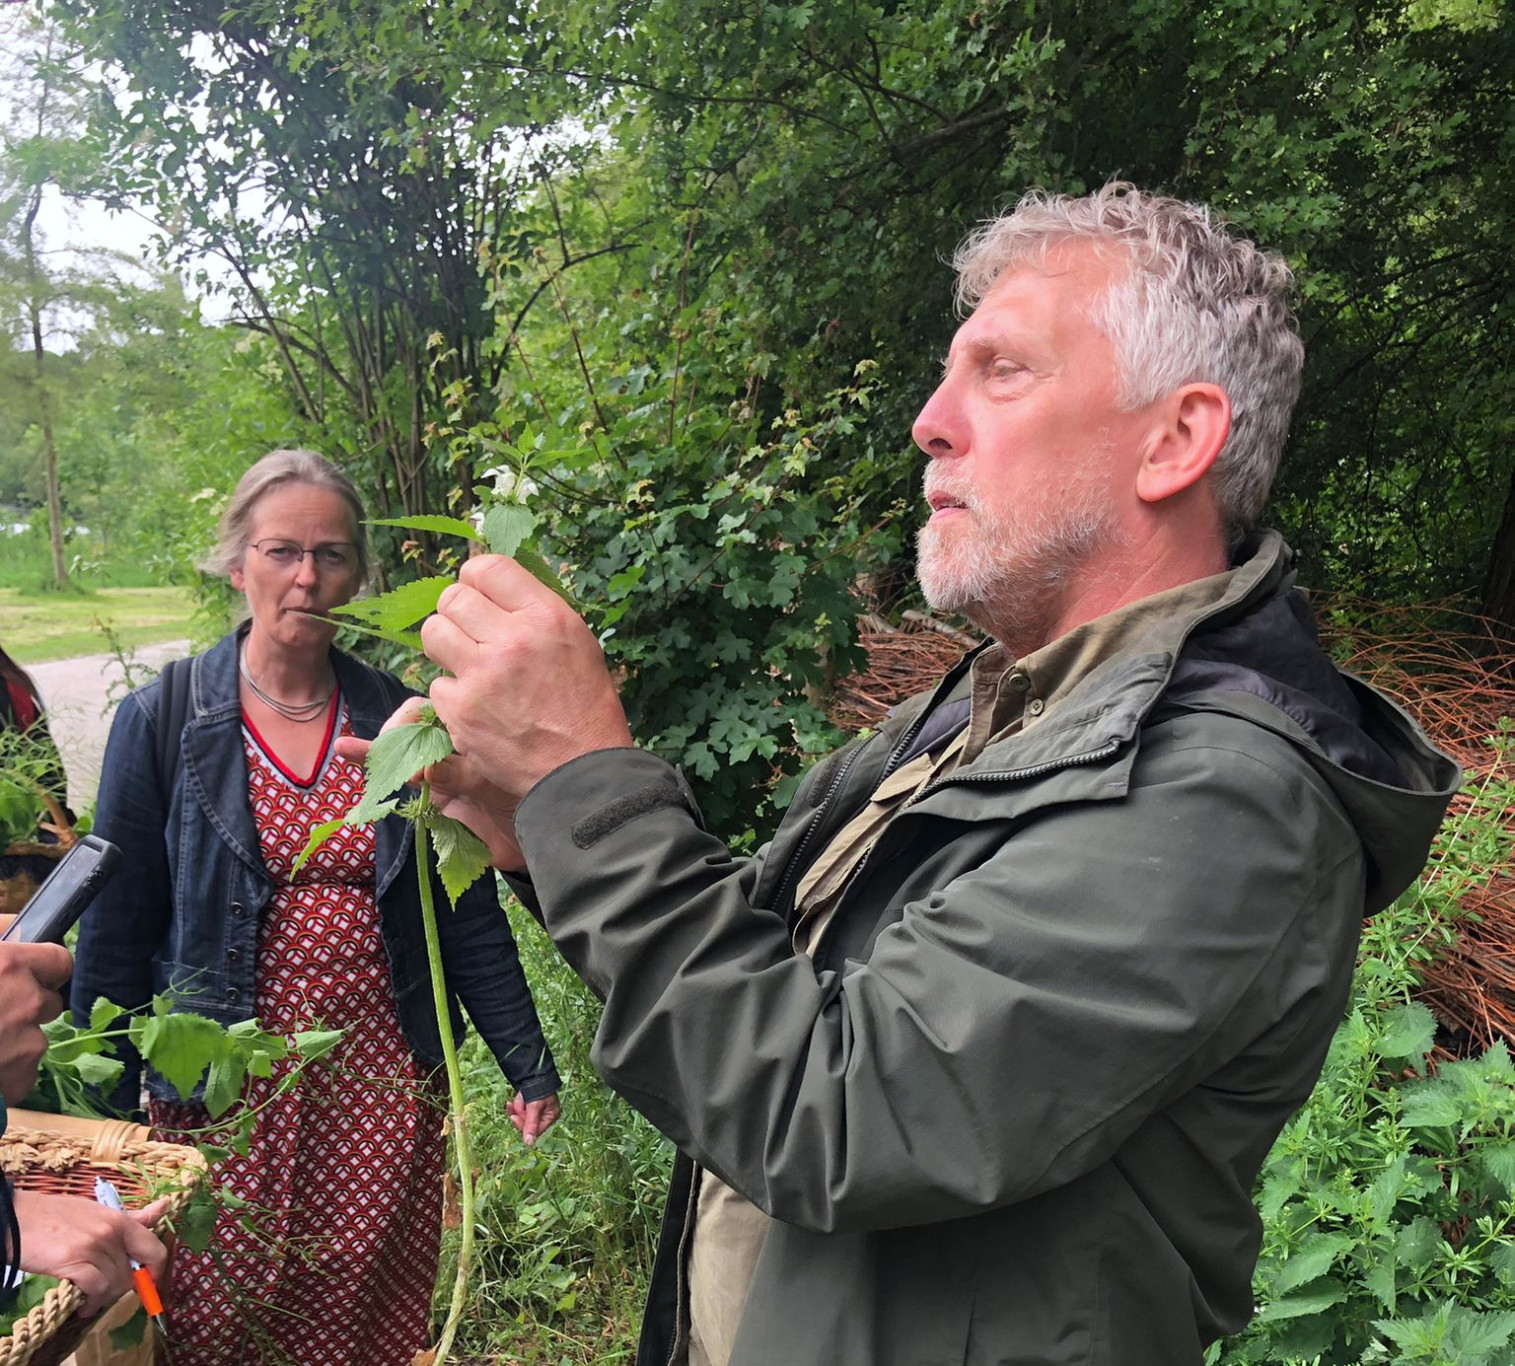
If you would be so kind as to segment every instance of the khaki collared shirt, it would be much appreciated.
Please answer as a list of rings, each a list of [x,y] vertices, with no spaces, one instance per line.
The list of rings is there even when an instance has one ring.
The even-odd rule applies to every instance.
[[[801,879],[796,892],[797,917],[792,939],[797,952],[813,957],[824,938],[848,880],[885,833],[891,820],[929,785],[975,760],[988,745],[1010,739],[1042,722],[1090,672],[1144,633],[1155,618],[1198,614],[1222,599],[1236,571],[1228,571],[1147,597],[1081,625],[1020,660],[1012,660],[1002,645],[994,642],[976,657],[970,669],[970,711],[967,726],[940,742],[935,750],[918,755],[881,779],[866,807],[838,832]],[[672,1366],[727,1366],[751,1279],[767,1233],[769,1217],[709,1172],[700,1171],[696,1213],[688,1260],[689,1338],[686,1357],[675,1356]]]

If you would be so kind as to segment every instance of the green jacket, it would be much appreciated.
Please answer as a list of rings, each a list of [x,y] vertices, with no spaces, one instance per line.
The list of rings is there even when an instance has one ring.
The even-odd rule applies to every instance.
[[[662,1366],[673,1342],[693,1160],[772,1215],[730,1366],[924,1366],[1053,1363],[1160,1366],[1200,1362],[1203,1345],[1247,1322],[1261,1226],[1250,1197],[1256,1172],[1282,1124],[1309,1094],[1347,999],[1361,919],[1387,904],[1416,877],[1460,774],[1392,703],[1334,670],[1317,646],[1281,540],[1265,534],[1218,605],[1192,619],[1166,618],[1142,642],[1101,665],[1037,725],[926,788],[894,821],[851,881],[814,962],[792,952],[787,924],[798,874],[904,756],[930,716],[962,692],[965,665],[809,774],[769,847],[740,859],[704,829],[677,771],[645,751],[596,751],[549,774],[520,804],[516,827],[533,879],[525,890],[565,957],[604,1000],[595,1064],[680,1150],[637,1361]]]

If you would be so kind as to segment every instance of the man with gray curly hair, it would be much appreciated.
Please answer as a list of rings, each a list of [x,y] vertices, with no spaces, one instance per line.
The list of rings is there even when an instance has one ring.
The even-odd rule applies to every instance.
[[[1085,197],[1035,195],[972,235],[957,258],[964,320],[912,434],[928,459],[918,572],[928,599],[975,622],[989,637],[938,683],[808,774],[769,845],[740,857],[702,828],[695,793],[663,758],[635,747],[595,638],[563,602],[509,559],[472,559],[422,631],[429,655],[451,673],[431,689],[460,753],[431,772],[434,795],[477,831],[570,963],[605,1001],[594,1057],[607,1081],[672,1139],[679,1153],[638,1358],[644,1366],[1199,1365],[1207,1344],[1247,1323],[1261,1229],[1250,1189],[1271,1142],[1312,1087],[1347,999],[1359,926],[1416,877],[1459,775],[1392,703],[1335,669],[1319,648],[1282,539],[1253,529],[1282,449],[1302,363],[1285,266],[1197,207],[1116,184]]]

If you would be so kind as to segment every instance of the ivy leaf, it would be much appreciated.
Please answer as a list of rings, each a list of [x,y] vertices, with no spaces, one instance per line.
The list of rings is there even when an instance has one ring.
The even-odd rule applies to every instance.
[[[536,527],[537,519],[529,509],[519,504],[502,504],[489,508],[484,517],[484,538],[492,553],[515,557],[518,549]]]
[[[584,611],[583,605],[567,588],[562,582],[559,576],[537,552],[519,548],[513,557],[520,565],[577,611]]]
[[[145,1059],[172,1084],[182,1097],[191,1093],[203,1074],[223,1052],[224,1030],[215,1021],[191,1012],[182,1012],[134,1020],[131,1030],[132,1039]]]
[[[347,817],[340,817],[321,823],[314,827],[306,844],[292,865],[289,876],[290,881],[295,876],[314,853],[326,840],[346,823]]]
[[[405,518],[385,519],[370,519],[367,525],[417,530],[431,533],[457,535],[480,543],[486,539],[470,522],[448,516],[428,514]]]
[[[437,855],[438,869],[449,898],[454,908],[463,892],[491,868],[489,848],[462,823],[449,817],[438,814],[431,817],[428,823]]]
[[[455,581],[449,576],[444,575],[414,580],[378,596],[344,604],[332,609],[332,615],[356,621],[376,630],[394,632],[414,624],[434,612],[441,593]]]
[[[438,724],[428,724],[425,720],[392,728],[376,737],[367,755],[367,779],[365,801],[371,793],[376,800],[390,796],[404,786],[419,772],[453,753],[453,744],[445,729]]]

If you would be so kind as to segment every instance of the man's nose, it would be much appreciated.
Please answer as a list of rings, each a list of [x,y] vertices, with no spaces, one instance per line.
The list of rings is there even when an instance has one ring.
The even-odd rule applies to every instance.
[[[935,458],[961,454],[966,446],[965,435],[948,380],[944,380],[933,393],[919,413],[912,427],[912,437],[917,446],[928,456]]]

